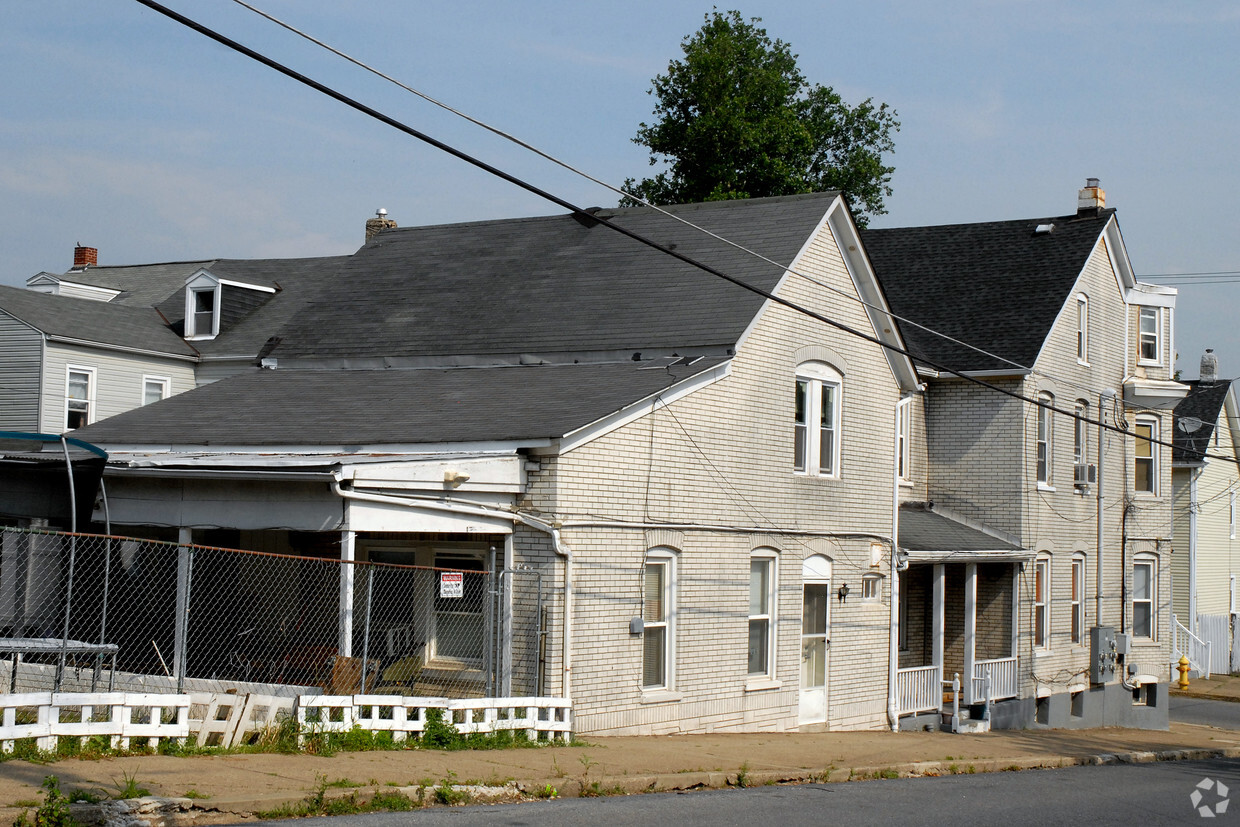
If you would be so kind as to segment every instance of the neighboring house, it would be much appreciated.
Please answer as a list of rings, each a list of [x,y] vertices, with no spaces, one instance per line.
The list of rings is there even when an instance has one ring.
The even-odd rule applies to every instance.
[[[1236,578],[1240,571],[1240,546],[1237,542],[1237,496],[1240,491],[1240,412],[1233,380],[1217,379],[1216,359],[1209,350],[1202,361],[1201,379],[1186,382],[1191,391],[1175,408],[1173,475],[1176,553],[1172,560],[1172,608],[1179,623],[1199,638],[1211,643],[1210,664],[1194,663],[1196,671],[1225,672],[1233,671],[1232,624],[1237,610]],[[1195,659],[1198,653],[1190,652],[1190,659]]]
[[[863,242],[924,380],[925,484],[902,488],[900,539],[911,561],[902,583],[901,679],[908,694],[920,683],[962,675],[965,698],[977,701],[989,674],[992,697],[1010,699],[992,714],[1013,724],[1167,726],[1166,679],[1170,640],[1171,458],[1169,409],[1188,389],[1174,382],[1173,290],[1140,283],[1133,274],[1115,216],[1092,179],[1079,196],[1077,214],[1050,218],[864,231]],[[1091,675],[1094,626],[1120,633],[1120,669],[1104,683]],[[952,370],[997,386],[1009,397],[957,376]],[[1113,431],[1087,423],[1102,419]],[[960,524],[975,530],[962,537]]]
[[[578,733],[627,733],[882,728],[895,725],[893,554],[896,475],[923,476],[924,449],[902,451],[896,420],[919,387],[843,199],[829,193],[673,207],[671,213],[763,253],[778,265],[761,261],[650,209],[601,210],[592,219],[568,215],[389,230],[342,263],[336,278],[279,330],[267,365],[97,424],[83,431],[112,454],[108,483],[112,521],[128,533],[202,541],[286,553],[534,575],[506,591],[503,612],[528,626],[536,587],[549,612],[543,651],[510,645],[500,656],[493,685],[505,693],[571,695]],[[416,636],[427,666],[484,668],[483,637],[453,637],[453,630],[482,627],[481,605],[442,617],[439,606],[427,617],[369,631]],[[603,221],[622,226],[879,340],[870,342],[694,268],[608,229]],[[342,576],[337,647],[342,654],[361,654],[353,618],[357,593]],[[252,617],[281,616],[290,597],[241,585]]]
[[[42,272],[27,281],[27,290],[0,286],[0,429],[29,430],[58,434],[251,368],[265,356],[272,335],[329,280],[346,257],[262,260],[208,260],[132,266],[97,266],[97,249],[77,247],[74,268],[60,276]]]

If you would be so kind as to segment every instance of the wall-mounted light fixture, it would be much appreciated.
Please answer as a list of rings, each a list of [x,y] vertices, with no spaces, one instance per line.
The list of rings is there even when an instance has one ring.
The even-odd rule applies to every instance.
[[[845,603],[847,597],[850,592],[850,589],[847,583],[843,583],[839,588],[837,592],[838,601],[841,603]]]

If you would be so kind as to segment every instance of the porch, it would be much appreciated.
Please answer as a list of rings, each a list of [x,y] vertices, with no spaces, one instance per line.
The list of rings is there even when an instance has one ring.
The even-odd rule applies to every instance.
[[[946,687],[950,688],[954,675],[961,677],[961,701],[965,705],[1017,697],[1019,692],[1017,646],[1017,593],[1019,568],[1013,563],[913,564],[900,576],[900,604],[899,668],[897,672],[898,712],[903,715],[940,709]]]

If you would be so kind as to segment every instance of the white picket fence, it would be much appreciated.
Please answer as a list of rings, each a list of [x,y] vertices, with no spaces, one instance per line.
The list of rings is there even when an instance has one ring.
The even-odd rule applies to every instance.
[[[90,693],[35,692],[16,694],[0,694],[0,749],[12,753],[17,739],[34,738],[39,750],[55,750],[59,737],[107,737],[112,748],[128,749],[132,738],[146,737],[154,747],[164,738],[186,738],[189,733],[189,709],[191,698],[187,695],[120,692]]]
[[[445,723],[452,723],[461,734],[492,733],[507,730],[524,731],[529,739],[570,739],[572,730],[571,701],[562,698],[524,697],[493,699],[460,699],[374,695],[339,696],[320,695],[299,697],[296,713],[302,739],[311,732],[347,732],[355,726],[375,732],[391,732],[396,742],[425,732],[428,709],[442,709]]]
[[[326,696],[322,695],[282,696],[218,693],[169,694],[121,692],[104,693],[38,692],[0,695],[0,749],[11,753],[18,739],[35,739],[38,750],[55,751],[59,738],[107,737],[112,748],[129,749],[132,738],[145,737],[153,747],[165,738],[180,739],[194,737],[199,745],[227,747],[247,743],[289,717],[295,717],[303,735],[308,732],[348,732],[355,727],[376,732],[391,732],[397,742],[425,731],[428,709],[443,709],[444,720],[463,734],[523,730],[530,739],[569,740],[572,730],[571,701],[559,698],[522,697],[489,699],[460,699],[374,695]]]

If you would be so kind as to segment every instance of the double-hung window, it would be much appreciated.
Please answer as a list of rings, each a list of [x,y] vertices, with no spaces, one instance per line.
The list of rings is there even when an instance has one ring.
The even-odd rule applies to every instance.
[[[1161,308],[1146,306],[1141,306],[1139,310],[1138,341],[1138,363],[1143,364],[1161,364]]]
[[[1132,627],[1134,636],[1154,639],[1156,626],[1157,586],[1158,560],[1151,555],[1137,555],[1134,562],[1132,598]]]
[[[1074,451],[1074,465],[1082,465],[1088,463],[1088,434],[1087,421],[1089,412],[1088,403],[1082,400],[1078,400],[1075,406],[1074,433],[1073,447]]]
[[[910,400],[904,400],[897,406],[897,432],[896,437],[897,469],[899,481],[906,483],[911,480],[910,471]]]
[[[1133,482],[1134,491],[1139,493],[1158,494],[1158,452],[1153,442],[1159,438],[1157,419],[1138,416],[1135,426]]]
[[[65,416],[65,430],[72,430],[89,425],[95,418],[95,370],[91,368],[84,368],[69,366],[67,370]]]
[[[775,588],[776,580],[776,557],[755,554],[750,560],[748,631],[748,674],[750,678],[771,677],[773,672]]]
[[[1034,646],[1039,649],[1048,649],[1050,645],[1050,559],[1046,557],[1040,557],[1035,560],[1034,587],[1034,616],[1033,620]]]
[[[1084,294],[1078,294],[1077,299],[1077,359],[1080,364],[1088,365],[1089,351],[1089,308],[1088,297]]]
[[[1053,433],[1052,410],[1045,406],[1053,405],[1053,397],[1049,394],[1043,393],[1037,398],[1042,404],[1037,407],[1036,424],[1036,462],[1037,482],[1041,485],[1050,485],[1052,481]]]
[[[835,477],[839,476],[842,376],[823,362],[806,362],[798,367],[795,390],[794,469],[798,472],[814,476]]]
[[[143,389],[142,406],[166,399],[169,395],[170,379],[163,377],[144,376],[143,381]]]
[[[674,559],[671,555],[658,551],[652,551],[647,558],[643,573],[643,638],[642,689],[671,689],[672,683],[674,605],[673,601]]]
[[[1079,554],[1074,556],[1072,560],[1071,581],[1071,641],[1075,644],[1082,644],[1084,640],[1085,616],[1085,556]]]

